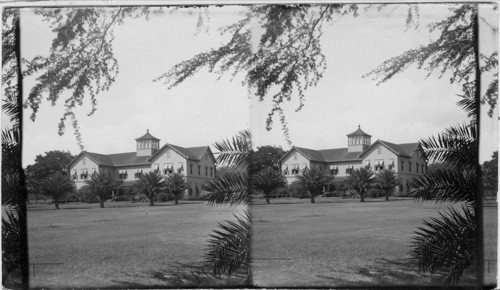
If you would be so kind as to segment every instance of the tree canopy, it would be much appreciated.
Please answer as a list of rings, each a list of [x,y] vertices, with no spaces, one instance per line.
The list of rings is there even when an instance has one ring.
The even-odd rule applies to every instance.
[[[76,157],[68,151],[52,150],[54,151],[45,152],[44,155],[40,154],[36,156],[34,164],[27,166],[26,170],[26,174],[32,178],[36,180],[42,180],[46,178],[52,174],[56,172],[66,173],[67,165]]]

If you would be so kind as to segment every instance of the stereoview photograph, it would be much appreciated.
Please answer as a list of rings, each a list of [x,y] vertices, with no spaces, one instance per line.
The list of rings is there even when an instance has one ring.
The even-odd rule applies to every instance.
[[[496,3],[329,3],[315,4],[191,3],[156,2],[147,6],[109,2],[82,6],[62,2],[57,6],[42,3],[7,7],[3,9],[2,53],[2,283],[8,288],[317,288],[426,287],[430,286],[495,287],[497,274],[498,106],[498,8]]]

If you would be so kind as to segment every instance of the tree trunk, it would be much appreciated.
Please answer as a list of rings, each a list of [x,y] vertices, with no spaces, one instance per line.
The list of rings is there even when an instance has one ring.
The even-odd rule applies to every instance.
[[[269,196],[270,195],[266,194],[266,204],[270,204],[270,201]]]
[[[315,203],[315,198],[313,193],[310,193],[311,199],[311,203]]]
[[[364,202],[364,193],[360,193],[360,202]]]
[[[149,201],[150,199],[150,203],[149,206],[154,206],[154,197],[152,196],[150,196]]]
[[[59,209],[59,204],[58,200],[55,200],[55,209]]]
[[[178,199],[179,199],[176,195],[175,200],[175,204],[178,204]]]
[[[386,191],[386,193],[385,200],[388,201],[389,199],[389,191]]]
[[[100,208],[104,208],[104,199],[102,198],[100,198]]]

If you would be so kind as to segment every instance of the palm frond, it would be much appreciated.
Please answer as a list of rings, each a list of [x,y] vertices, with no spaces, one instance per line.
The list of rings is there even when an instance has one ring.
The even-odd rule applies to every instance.
[[[262,170],[258,171],[256,174],[252,175],[252,181],[251,179],[252,184],[257,190],[262,190],[266,195],[271,193],[274,190],[281,187],[285,187],[287,183],[286,179],[280,171],[276,171],[273,167],[267,167]]]
[[[4,215],[2,215],[2,266],[6,271],[7,274],[11,272],[17,268],[21,263],[21,255],[24,250],[22,246],[21,235],[22,237],[22,228],[23,226],[21,216],[23,214],[23,210],[19,207],[13,207],[6,210]],[[7,279],[4,276],[3,279]]]
[[[23,187],[21,183],[20,175],[17,173],[11,173],[3,172],[1,180],[2,180],[2,186],[1,184],[2,190],[1,194],[2,200],[2,205],[10,205],[15,206],[23,203],[25,199],[22,197],[23,191]]]
[[[234,172],[228,172],[220,176],[203,184],[202,188],[207,194],[202,198],[208,198],[208,205],[224,204],[228,203],[232,205],[243,204],[249,204],[251,201],[251,193],[248,176],[246,173]]]
[[[217,163],[220,165],[224,164],[228,166],[245,167],[249,165],[250,163],[252,148],[252,138],[250,130],[245,130],[239,132],[237,136],[218,142],[214,143],[214,147],[219,151],[217,158]]]
[[[462,206],[462,210],[463,214],[454,208],[449,208],[446,213],[439,213],[441,218],[430,218],[430,220],[424,220],[424,227],[419,227],[415,237],[413,237],[411,257],[417,264],[420,271],[428,271],[432,272],[441,271],[445,272],[444,282],[453,283],[457,283],[465,269],[474,264],[475,260],[475,247],[477,236],[477,226],[475,220],[475,213],[472,207]]]
[[[475,126],[464,124],[447,128],[445,132],[421,141],[421,144],[429,161],[449,164],[457,167],[461,169],[473,169],[477,166],[478,160],[478,151],[477,132]]]
[[[464,170],[460,171],[455,169],[443,169],[439,168],[427,172],[423,175],[410,180],[409,183],[410,187],[414,188],[415,200],[420,201],[432,200],[446,202],[475,202],[477,191],[477,184],[478,180],[476,175],[469,170],[465,171]]]
[[[250,269],[252,232],[251,214],[247,209],[242,216],[234,215],[237,221],[227,221],[223,224],[219,222],[219,229],[214,231],[209,241],[208,250],[206,257],[206,264],[212,270],[215,275],[231,275],[242,269],[249,271]]]
[[[464,94],[462,95],[457,95],[462,98],[457,103],[457,105],[465,111],[467,115],[467,117],[472,118],[474,121],[476,118],[477,111],[479,104],[480,106],[480,102],[476,100],[475,95],[475,82],[463,86]]]

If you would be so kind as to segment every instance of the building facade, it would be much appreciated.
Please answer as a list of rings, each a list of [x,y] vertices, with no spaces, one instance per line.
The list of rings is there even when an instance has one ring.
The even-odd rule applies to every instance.
[[[107,171],[116,179],[122,182],[120,186],[121,190],[131,190],[141,175],[151,171],[157,171],[164,175],[172,174],[174,172],[183,174],[186,178],[191,187],[185,193],[185,198],[190,199],[198,199],[203,196],[201,187],[203,183],[214,178],[216,171],[215,158],[209,146],[191,147],[186,148],[171,144],[166,144],[160,148],[160,139],[153,137],[148,130],[146,134],[136,139],[136,151],[132,152],[112,154],[102,154],[83,151],[71,161],[68,166],[71,177],[78,189],[85,185],[85,180],[88,180],[93,172],[98,172]]]
[[[293,147],[281,160],[281,168],[289,184],[295,180],[300,171],[306,168],[320,167],[335,177],[333,183],[345,181],[351,171],[363,167],[376,171],[386,169],[394,170],[401,179],[401,185],[396,189],[397,195],[408,195],[411,190],[409,186],[409,180],[423,174],[427,169],[427,164],[421,147],[419,143],[394,144],[383,140],[378,140],[371,144],[371,135],[362,131],[358,125],[358,129],[352,133],[347,135],[347,147],[333,149],[317,150],[299,147]]]

